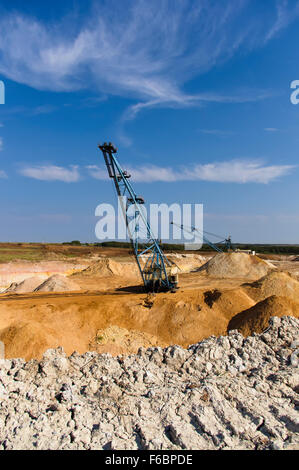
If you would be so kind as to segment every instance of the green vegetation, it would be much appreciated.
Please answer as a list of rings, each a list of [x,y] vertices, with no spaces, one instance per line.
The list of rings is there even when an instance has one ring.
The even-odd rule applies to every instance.
[[[17,260],[28,261],[32,261],[30,262],[49,260],[52,258],[56,259],[59,255],[64,258],[71,258],[80,255],[80,252],[78,253],[70,251],[70,252],[64,249],[62,251],[62,245],[46,244],[32,244],[14,243],[10,244],[6,243],[0,244],[0,263],[4,263]]]
[[[61,244],[65,245],[78,246],[81,246],[81,242],[78,240],[74,240],[70,242],[65,242]],[[87,243],[86,245],[88,245]]]
[[[241,250],[250,250],[265,254],[290,254],[299,255],[299,245],[288,245],[254,244],[234,244],[234,247]],[[126,248],[130,250],[131,246],[130,242],[126,242],[108,241],[110,242],[96,243],[95,242],[94,246],[110,248]],[[172,244],[162,243],[161,246],[163,250],[168,251],[184,251],[184,244]],[[203,244],[202,248],[198,252],[209,251],[214,251],[208,244]],[[220,246],[223,251],[225,251],[225,246]],[[140,244],[141,249],[146,245]]]
[[[115,248],[122,248],[131,249],[131,246],[132,247],[130,242],[124,242],[108,241],[110,242],[96,243],[95,242],[94,246],[103,247],[110,248],[108,247]],[[180,244],[168,244],[162,243],[161,246],[163,250],[168,251],[184,251],[184,245]],[[144,248],[147,246],[144,244],[140,243],[139,245],[140,249]]]
[[[0,263],[10,262],[15,260],[38,261],[57,259],[64,259],[82,256],[88,256],[93,253],[100,253],[102,248],[107,250],[106,253],[109,257],[109,248],[116,249],[127,250],[125,254],[133,254],[130,242],[122,242],[112,241],[100,243],[82,243],[76,240],[68,243],[56,244],[24,243],[0,243]],[[242,250],[251,250],[261,254],[270,255],[299,255],[299,245],[282,245],[260,244],[234,244],[235,248]],[[184,245],[180,244],[172,244],[162,243],[162,249],[166,252],[178,252],[185,253]],[[213,252],[212,248],[207,245],[203,245],[202,249],[197,251],[198,253],[205,252]],[[141,250],[145,245],[140,244]]]
[[[0,262],[3,263],[12,261],[17,259],[31,261],[36,261],[40,260],[44,258],[44,251],[37,247],[23,247],[20,243],[19,245],[14,247],[10,247],[4,246],[3,248],[0,244]]]
[[[282,255],[284,254],[289,255],[293,254],[294,255],[299,255],[299,245],[278,245],[258,244],[235,244],[235,247],[242,250],[252,250],[258,252],[256,253],[273,254],[278,254]]]

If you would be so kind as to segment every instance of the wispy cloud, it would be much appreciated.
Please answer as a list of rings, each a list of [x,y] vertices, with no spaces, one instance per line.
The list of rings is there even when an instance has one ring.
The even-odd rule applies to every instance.
[[[258,17],[251,10],[253,2],[246,0],[236,0],[229,2],[220,2],[216,0],[188,0],[177,2],[170,0],[131,0],[124,2],[111,0],[100,4],[95,3],[90,15],[81,20],[74,17],[71,29],[69,19],[50,24],[16,13],[2,15],[0,22],[0,74],[13,80],[42,90],[71,91],[85,88],[98,89],[99,95],[113,94],[131,98],[136,101],[124,115],[123,120],[134,118],[140,110],[156,106],[172,106],[181,107],[199,105],[205,102],[238,102],[266,97],[264,92],[257,94],[237,93],[232,96],[224,96],[220,94],[186,93],[185,86],[188,81],[230,58],[239,50],[250,50],[263,44],[273,38],[297,16],[298,8],[284,0],[269,4]]]
[[[105,169],[105,168],[98,167],[97,165],[89,165],[85,167],[88,171],[89,175],[93,178],[100,180],[104,180],[108,178],[107,173],[107,172]]]
[[[32,115],[33,116],[37,116],[45,114],[49,114],[53,112],[58,108],[56,106],[44,104],[36,107],[32,109],[29,109],[27,110],[28,114]]]
[[[47,166],[42,166],[26,167],[21,169],[20,173],[24,176],[43,181],[60,181],[70,183],[79,181],[80,177],[78,166],[72,165],[69,168],[51,165]]]
[[[4,170],[0,170],[0,178],[2,179],[6,179],[8,177],[6,172]]]
[[[270,183],[278,178],[288,174],[295,167],[290,165],[265,165],[262,161],[238,160],[230,160],[232,161],[219,162],[204,164],[199,164],[191,166],[178,168],[162,167],[152,165],[132,168],[128,167],[128,171],[136,182],[145,182],[143,183],[160,182],[193,181],[204,181],[224,183],[238,183],[242,184],[247,183]],[[88,166],[89,175],[99,180],[103,180],[107,178],[106,171],[100,167],[94,166]]]
[[[265,37],[265,42],[267,42],[277,35],[280,31],[284,29],[299,16],[299,5],[297,1],[291,0],[292,1],[286,0],[276,0],[276,19],[274,23],[267,33]]]
[[[49,114],[55,112],[58,108],[55,106],[48,104],[42,104],[42,105],[30,107],[21,105],[15,106],[6,107],[3,109],[1,109],[1,114],[5,116],[6,117],[8,117],[16,115],[23,115],[27,117],[32,117]],[[0,124],[0,128],[4,126]]]
[[[4,150],[3,149],[3,139],[4,138],[0,137],[0,151]]]
[[[273,132],[274,133],[279,131],[279,129],[278,128],[274,128],[271,127],[263,129],[267,132]]]
[[[289,165],[264,165],[263,162],[243,160],[234,160],[230,161],[200,165],[196,165],[194,169],[194,179],[201,179],[206,181],[228,183],[268,183],[276,179],[289,173],[294,167]],[[186,174],[191,180],[193,172],[187,169]]]
[[[203,134],[215,136],[222,137],[227,137],[235,134],[234,133],[234,132],[226,130],[214,129],[200,129],[199,132]]]

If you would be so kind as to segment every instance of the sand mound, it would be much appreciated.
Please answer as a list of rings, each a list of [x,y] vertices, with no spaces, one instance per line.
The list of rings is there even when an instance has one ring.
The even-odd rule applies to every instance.
[[[155,345],[157,340],[159,346],[175,344],[185,347],[211,335],[225,335],[230,319],[240,312],[253,306],[255,302],[249,297],[243,289],[229,289],[224,291],[211,302],[207,301],[207,289],[179,291],[173,294],[163,293],[156,295],[151,302],[147,302],[147,295],[143,293],[113,293],[80,295],[69,293],[62,295],[39,295],[35,293],[20,301],[1,298],[0,333],[5,329],[22,321],[37,328],[31,334],[29,326],[26,335],[31,337],[30,350],[27,354],[27,336],[22,340],[22,334],[18,335],[18,344],[7,336],[5,338],[6,357],[16,357],[16,353],[28,359],[41,357],[45,350],[44,342],[47,338],[47,347],[62,346],[69,355],[75,350],[81,353],[92,350],[100,352],[109,352],[113,355],[130,353],[142,346]],[[109,341],[105,344],[95,343],[95,337],[108,336]],[[44,335],[50,329],[52,334]],[[116,332],[115,325],[121,329]]]
[[[101,277],[112,276],[116,275],[120,276],[125,274],[127,277],[132,271],[136,272],[136,266],[130,263],[120,263],[109,258],[104,258],[95,262],[88,267],[79,273],[74,274],[74,276],[78,275],[91,276],[97,276]]]
[[[98,330],[94,341],[90,345],[91,349],[101,353],[109,353],[113,355],[124,354],[135,354],[141,346],[146,348],[161,345],[161,341],[159,341],[157,337],[147,333],[134,330],[129,330],[116,325],[112,325],[104,329]]]
[[[246,289],[249,296],[253,298],[257,301],[263,300],[270,296],[274,295],[283,296],[298,302],[299,296],[299,284],[298,280],[289,273],[280,271],[275,271],[269,273],[257,281],[250,284],[245,284],[244,287],[248,289]]]
[[[28,293],[32,292],[41,284],[42,280],[41,278],[37,277],[30,277],[19,283],[15,282],[11,284],[9,288],[4,291],[4,293],[15,293],[19,294],[24,293]]]
[[[250,255],[246,253],[238,252],[234,252],[232,253],[220,253],[215,256],[199,269],[199,271],[203,271],[208,275],[212,277],[223,278],[241,278],[258,279],[263,276],[264,276],[271,270],[275,269],[275,266],[268,262],[254,255]]]
[[[273,295],[258,303],[254,306],[238,314],[230,320],[227,331],[237,329],[244,336],[248,336],[254,333],[262,333],[269,325],[269,321],[272,316],[280,317],[285,316],[291,316],[299,318],[299,303],[296,302],[287,298]]]
[[[207,260],[206,258],[200,255],[192,254],[170,254],[172,255],[167,255],[167,258],[172,262],[179,268],[180,272],[186,273],[191,272],[202,266]]]
[[[55,344],[58,348],[59,344],[59,340],[54,329],[47,326],[40,327],[39,323],[34,321],[19,321],[18,321],[5,328],[0,331],[0,339],[5,345],[5,349],[6,357],[19,357],[30,358],[35,356],[37,350],[45,350]]]
[[[35,287],[34,292],[64,292],[71,291],[80,290],[79,286],[74,282],[68,278],[58,274],[57,274],[50,277],[41,284],[36,288]]]
[[[109,277],[116,276],[135,277],[139,275],[138,269],[134,259],[130,262],[119,262],[109,258],[103,258],[95,262],[85,269],[78,273],[75,273],[74,276],[82,276]],[[184,255],[178,254],[174,255],[172,254],[168,256],[169,261],[175,264],[179,268],[181,272],[189,272],[201,266],[206,260],[205,258],[199,255]],[[140,258],[141,265],[143,266],[149,258],[145,255]]]
[[[12,283],[11,286],[3,293],[14,293],[19,294],[35,292],[48,292],[71,291],[80,290],[79,286],[74,282],[67,278],[59,274],[56,274],[44,280],[39,277],[30,277],[19,283]]]

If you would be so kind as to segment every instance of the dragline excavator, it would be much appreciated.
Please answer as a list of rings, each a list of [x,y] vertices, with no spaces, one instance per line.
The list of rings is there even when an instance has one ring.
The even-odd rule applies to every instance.
[[[182,224],[178,224],[174,222],[172,222],[169,224],[179,227],[182,231],[193,235],[196,231],[200,235],[203,242],[209,246],[218,253],[222,253],[224,248],[228,251],[236,251],[236,250],[232,242],[232,239],[230,235],[226,238],[222,236],[209,232],[200,229],[192,226],[187,226]],[[219,240],[212,242],[207,236],[211,236]]]
[[[137,196],[129,180],[131,176],[127,171],[123,170],[118,161],[116,156],[117,150],[112,143],[108,142],[98,146],[103,154],[109,177],[113,180],[126,224],[127,230],[133,249],[138,268],[146,291],[150,292],[169,291],[175,291],[178,286],[178,267],[167,258],[162,249],[149,224],[143,208],[145,201],[141,196]]]

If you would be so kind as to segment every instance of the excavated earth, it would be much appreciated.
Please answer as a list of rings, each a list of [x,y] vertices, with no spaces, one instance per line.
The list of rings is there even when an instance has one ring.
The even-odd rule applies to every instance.
[[[208,261],[200,255],[170,255],[182,271],[179,276],[180,289],[174,293],[166,292],[151,296],[144,293],[140,285],[140,278],[133,258],[98,258],[85,269],[69,275],[55,274],[44,280],[34,276],[12,285],[6,293],[0,294],[0,341],[4,342],[6,358],[40,359],[46,350],[62,346],[68,356],[77,350],[81,355],[88,351],[116,355],[137,353],[139,347],[165,347],[175,343],[185,348],[212,335],[226,335],[230,329],[237,329],[246,336],[261,332],[267,327],[270,317],[289,315],[299,318],[299,281],[295,275],[284,272],[255,256],[237,252],[218,254]]]
[[[158,347],[140,348],[136,355],[113,357],[109,354],[86,353],[82,355],[74,353],[68,358],[62,349],[48,350],[41,359],[27,362],[21,359],[2,360],[0,370],[0,448],[7,449],[198,449],[276,449],[299,449],[299,433],[298,399],[299,383],[298,364],[299,342],[298,333],[299,321],[292,317],[275,318],[270,319],[270,327],[263,333],[245,338],[236,331],[230,331],[228,336],[212,337],[184,349],[178,346],[172,346],[162,349]]]
[[[2,265],[2,290],[6,285],[6,292],[0,294],[0,339],[5,347],[5,360],[0,360],[0,449],[298,449],[299,336],[299,283],[297,274],[299,261],[275,260],[275,265],[245,253],[229,253],[208,257],[172,254],[172,260],[180,270],[180,289],[175,293],[144,294],[140,286],[140,278],[133,259],[129,257],[98,257],[78,270],[78,263],[64,265],[26,264],[26,273],[18,272],[18,264],[9,263],[7,273]]]

